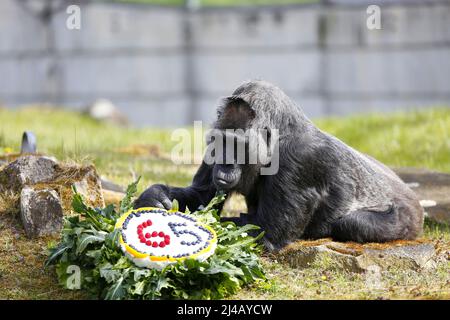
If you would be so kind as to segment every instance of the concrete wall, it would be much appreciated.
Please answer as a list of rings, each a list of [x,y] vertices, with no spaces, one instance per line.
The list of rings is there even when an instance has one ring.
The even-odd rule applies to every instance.
[[[366,27],[366,5],[357,5],[348,0],[343,4],[248,8],[203,8],[190,12],[175,8],[109,3],[82,4],[82,30],[68,30],[65,26],[67,15],[64,10],[58,11],[45,20],[14,0],[1,0],[0,8],[0,101],[9,106],[40,102],[46,102],[80,108],[100,97],[110,99],[128,115],[136,125],[175,126],[189,124],[196,119],[211,121],[214,117],[218,98],[228,94],[245,79],[260,78],[276,83],[295,99],[310,117],[380,110],[387,111],[443,104],[450,105],[450,2],[431,1],[412,4],[405,0],[400,4],[380,4],[382,11],[382,30],[369,31]]]

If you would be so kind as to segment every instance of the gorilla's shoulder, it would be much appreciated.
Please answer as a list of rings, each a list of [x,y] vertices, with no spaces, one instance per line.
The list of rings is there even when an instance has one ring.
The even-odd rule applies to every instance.
[[[314,136],[306,135],[308,136],[296,137],[292,137],[285,141],[284,150],[279,150],[288,154],[292,157],[296,158],[298,163],[307,164],[314,166],[320,164],[324,164],[337,165],[340,157],[340,153],[334,141],[326,136]]]

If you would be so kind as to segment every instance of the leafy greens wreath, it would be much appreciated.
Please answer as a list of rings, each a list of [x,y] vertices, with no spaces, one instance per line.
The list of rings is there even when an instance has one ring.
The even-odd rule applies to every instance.
[[[262,249],[256,242],[261,235],[256,238],[249,236],[248,232],[259,228],[252,225],[238,227],[232,222],[220,222],[216,206],[224,201],[224,195],[218,195],[204,209],[189,214],[216,233],[217,237],[217,246],[213,255],[203,261],[188,258],[166,266],[162,270],[142,268],[138,267],[123,254],[119,241],[121,231],[115,227],[119,218],[132,209],[132,199],[137,190],[138,180],[127,188],[126,194],[117,211],[113,204],[101,209],[95,209],[87,206],[80,195],[75,191],[72,206],[77,215],[65,218],[65,222],[60,243],[51,249],[46,265],[56,264],[56,272],[60,283],[67,288],[85,290],[95,297],[103,299],[220,299],[235,293],[245,285],[266,279],[259,258]],[[73,270],[80,272],[78,281],[74,281]]]

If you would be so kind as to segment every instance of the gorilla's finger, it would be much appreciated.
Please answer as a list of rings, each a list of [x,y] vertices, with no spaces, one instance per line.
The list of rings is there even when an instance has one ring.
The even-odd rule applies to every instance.
[[[168,197],[164,197],[161,201],[165,209],[168,210],[172,209],[172,203]]]
[[[151,208],[152,207],[157,207],[155,208],[165,209],[164,205],[159,201],[156,201],[152,202]]]

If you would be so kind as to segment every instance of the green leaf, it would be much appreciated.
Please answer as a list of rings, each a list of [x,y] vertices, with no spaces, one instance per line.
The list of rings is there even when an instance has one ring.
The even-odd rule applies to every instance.
[[[123,285],[124,280],[125,280],[124,276],[121,276],[109,289],[105,297],[106,300],[120,300],[124,298],[125,296],[126,291]]]
[[[115,212],[115,208],[113,204],[108,205],[108,206],[101,210],[101,214],[105,217],[110,220],[114,220],[115,221],[120,216]]]
[[[45,268],[49,266],[51,264],[55,263],[58,257],[60,257],[64,252],[70,248],[67,244],[63,243],[61,243],[55,248],[50,250],[50,255],[47,259],[44,266]]]
[[[102,256],[102,251],[101,249],[97,249],[95,250],[91,250],[86,252],[85,254],[86,256],[91,258],[95,260],[93,261],[100,261],[100,260]]]
[[[179,211],[179,203],[177,199],[173,199],[172,204],[172,210]]]
[[[245,275],[241,268],[234,265],[228,262],[225,261],[221,263],[212,263],[210,268],[207,269],[205,273],[207,274],[226,273],[229,275],[236,276],[241,276]]]
[[[74,184],[72,187],[72,188],[74,195],[72,201],[72,207],[75,212],[82,214],[86,212],[87,211],[87,207],[84,202],[82,196],[78,193],[76,188]]]
[[[126,194],[125,196],[120,203],[120,212],[121,214],[125,213],[131,209],[132,209],[133,198],[134,196],[137,192],[137,186],[141,178],[139,177],[136,181],[128,186],[126,190]]]
[[[114,269],[126,269],[130,267],[130,261],[124,256],[122,256],[114,266]]]
[[[121,230],[117,229],[112,232],[108,234],[105,238],[105,243],[107,247],[114,250],[118,250],[119,249],[119,245],[118,243],[119,241],[120,231]]]
[[[99,267],[100,277],[104,278],[108,283],[112,283],[117,282],[119,278],[120,279],[122,274],[120,270],[116,270],[114,269],[112,264],[108,262]]]
[[[130,291],[131,291],[131,294],[136,295],[142,295],[145,291],[146,281],[139,281],[141,282],[136,282],[132,287]]]
[[[95,234],[91,234],[85,233],[81,234],[81,235],[77,242],[77,247],[75,253],[77,256],[81,253],[86,249],[88,245],[97,242],[104,242],[106,234],[107,233],[98,232]]]

